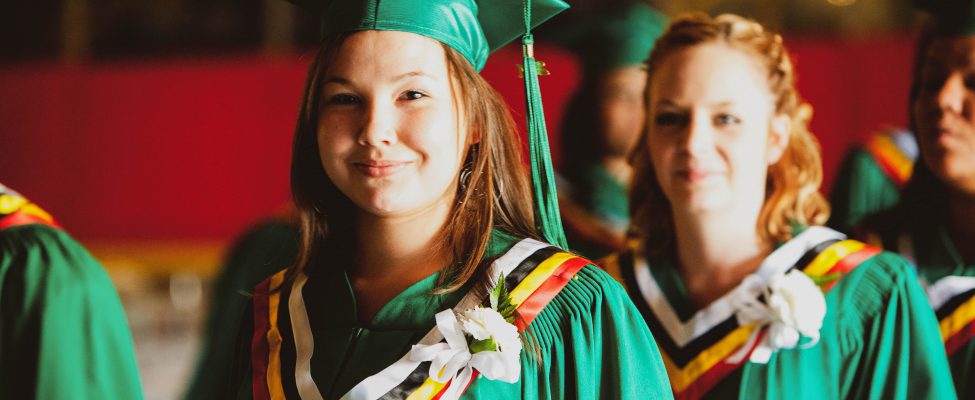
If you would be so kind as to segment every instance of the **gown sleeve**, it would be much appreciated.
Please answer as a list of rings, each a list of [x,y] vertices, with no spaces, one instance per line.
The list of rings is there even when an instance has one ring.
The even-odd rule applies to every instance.
[[[99,263],[81,246],[62,231],[48,226],[35,224],[9,228],[0,232],[0,355],[0,383],[4,397],[16,398],[73,399],[141,399],[142,395],[131,336],[123,309],[113,285]]]
[[[481,398],[485,395],[492,398],[583,399],[668,399],[673,397],[662,359],[647,325],[621,286],[603,271],[590,265],[582,269],[538,316],[529,326],[528,340],[535,343],[523,349],[521,384],[511,385],[482,379],[465,394],[464,398]],[[505,394],[513,386],[521,392]]]
[[[843,343],[848,349],[849,361],[843,375],[850,388],[850,397],[868,399],[951,399],[956,397],[937,321],[914,272],[900,257],[887,252],[877,255],[857,286],[861,295],[857,304],[848,304],[845,313],[858,318],[844,318],[849,324]]]

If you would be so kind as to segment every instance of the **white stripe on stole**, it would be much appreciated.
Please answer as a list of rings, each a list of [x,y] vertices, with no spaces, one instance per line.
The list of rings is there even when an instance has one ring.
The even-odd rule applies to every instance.
[[[929,302],[934,310],[937,311],[946,303],[958,295],[975,288],[975,277],[971,276],[946,276],[935,282],[926,288],[926,292]]]
[[[305,400],[324,400],[311,375],[310,360],[314,350],[314,343],[310,327],[309,320],[303,299],[302,292],[303,287],[307,281],[307,275],[300,273],[294,283],[289,299],[289,310],[296,349],[295,382],[300,397]]]
[[[296,382],[301,399],[323,399],[313,379],[310,368],[310,361],[314,347],[314,341],[300,289],[308,279],[302,273],[296,281],[289,300],[293,333],[296,345]],[[409,359],[408,351],[396,362],[378,373],[363,380],[342,397],[343,400],[373,400],[379,398],[403,382],[420,364]],[[552,245],[532,239],[523,239],[491,264],[490,269],[491,284],[495,284],[500,275],[508,275],[522,262],[537,251]],[[480,304],[483,300],[472,291],[466,294],[453,309],[457,311],[462,311]],[[443,337],[435,326],[417,344],[430,345],[441,341]]]
[[[783,273],[791,267],[808,251],[817,245],[828,240],[844,240],[846,235],[824,227],[814,226],[808,228],[799,235],[785,243],[764,259],[758,269],[747,277],[734,289],[709,305],[695,313],[687,322],[682,322],[653,277],[640,247],[635,248],[635,261],[633,266],[638,287],[642,296],[667,333],[678,347],[683,347],[695,339],[708,332],[720,323],[733,316],[740,305],[762,293],[770,278],[777,274]]]

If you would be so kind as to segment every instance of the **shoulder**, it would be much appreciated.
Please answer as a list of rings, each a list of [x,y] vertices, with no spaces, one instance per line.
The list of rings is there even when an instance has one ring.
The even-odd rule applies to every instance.
[[[839,317],[848,320],[856,325],[865,324],[887,312],[892,311],[891,304],[905,297],[923,296],[915,271],[903,258],[893,252],[882,251],[863,261],[838,283],[834,289],[827,295],[827,301],[835,304],[839,308]],[[897,312],[904,313],[910,310],[902,310]]]

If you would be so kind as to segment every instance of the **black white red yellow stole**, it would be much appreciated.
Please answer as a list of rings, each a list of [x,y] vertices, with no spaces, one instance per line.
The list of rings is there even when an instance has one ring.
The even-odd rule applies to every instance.
[[[865,148],[887,177],[899,187],[903,187],[912,174],[914,162],[918,152],[914,138],[910,132],[897,130],[881,132],[874,135],[865,143]]]
[[[676,399],[695,399],[703,396],[724,378],[745,364],[764,336],[764,329],[754,324],[740,324],[736,316],[737,307],[746,300],[760,298],[764,288],[742,284],[686,320],[681,320],[652,275],[646,259],[642,254],[642,245],[634,244],[623,254],[607,263],[607,271],[622,282],[647,322],[659,347]],[[768,282],[771,277],[798,268],[811,277],[824,277],[827,282],[820,287],[827,292],[846,274],[880,251],[857,241],[846,240],[844,235],[824,227],[810,227],[769,255],[752,275],[761,279],[754,282]]]
[[[16,192],[0,184],[0,230],[2,230],[16,226],[35,224],[41,224],[55,227],[59,227],[51,215]]]
[[[967,276],[947,276],[931,284],[926,290],[928,298],[939,322],[942,339],[945,343],[946,353],[950,356],[967,343],[975,338],[975,277]]]
[[[517,306],[515,325],[520,332],[524,331],[542,310],[589,261],[533,239],[523,239],[491,264],[489,277],[505,276],[505,283],[510,289],[511,303]],[[280,287],[284,280],[284,270],[264,281],[255,289],[255,293],[269,293],[265,296],[254,295],[255,329],[251,344],[252,364],[252,388],[255,399],[285,399],[282,381],[281,348],[281,333],[278,328],[278,311],[281,291],[269,290]],[[452,385],[464,385],[465,390],[479,375],[475,372],[469,381],[440,383],[428,378],[429,362],[414,362],[406,354],[391,366],[357,384],[343,399],[438,399]],[[313,333],[310,328],[301,289],[307,281],[307,276],[299,275],[292,286],[288,301],[288,309],[296,350],[295,354],[294,377],[285,379],[295,379],[298,394],[303,399],[323,399],[311,374],[310,365],[314,344]],[[461,311],[483,304],[485,300],[469,292],[453,309]],[[417,343],[427,345],[441,342],[444,338],[435,327]]]

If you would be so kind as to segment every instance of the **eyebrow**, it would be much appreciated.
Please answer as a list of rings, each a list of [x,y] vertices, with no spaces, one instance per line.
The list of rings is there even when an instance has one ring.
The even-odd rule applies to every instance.
[[[408,78],[417,77],[425,77],[431,79],[436,79],[434,76],[424,71],[417,70],[415,71],[411,71],[394,76],[392,80],[393,82],[397,82]],[[344,85],[352,85],[352,81],[344,77],[338,76],[332,76],[326,80],[323,84],[334,83]]]
[[[730,100],[725,100],[714,103],[708,104],[707,106],[712,108],[717,107],[723,107],[730,106],[734,105],[734,101]],[[682,108],[685,106],[680,105],[669,99],[666,99],[658,101],[657,105],[669,106],[678,108]]]

